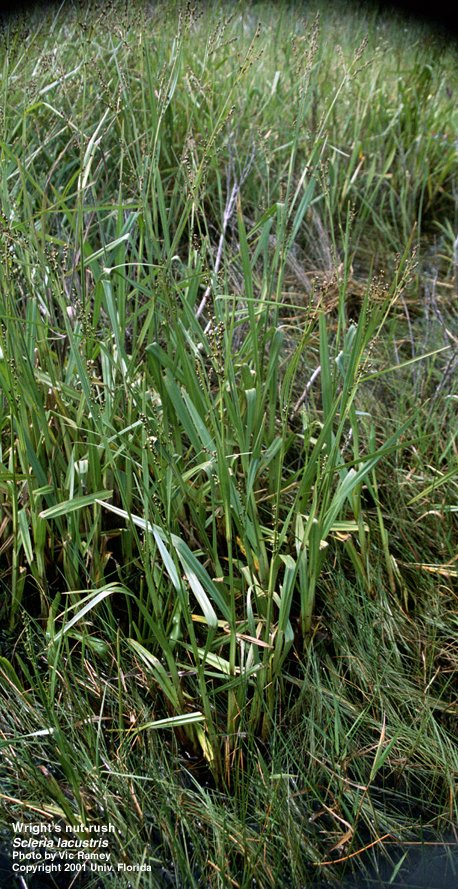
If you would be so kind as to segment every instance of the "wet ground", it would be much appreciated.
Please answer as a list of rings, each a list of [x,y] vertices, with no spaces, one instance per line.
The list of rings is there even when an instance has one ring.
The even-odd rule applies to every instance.
[[[379,866],[379,875],[370,877],[350,877],[341,882],[342,889],[395,889],[458,889],[458,843],[452,839],[448,839],[449,845],[428,845],[411,846],[397,855],[397,864],[393,865],[381,860]]]

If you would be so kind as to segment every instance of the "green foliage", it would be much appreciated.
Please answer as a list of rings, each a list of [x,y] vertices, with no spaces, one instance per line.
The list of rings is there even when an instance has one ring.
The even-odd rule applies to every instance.
[[[177,5],[116,4],[46,15],[27,35],[11,24],[2,49],[0,347],[0,576],[6,645],[0,660],[0,691],[14,701],[2,724],[7,819],[30,803],[75,825],[99,817],[95,799],[128,842],[115,853],[139,861],[144,854],[176,870],[178,885],[252,886],[302,885],[332,853],[343,859],[389,833],[410,837],[423,819],[444,825],[456,817],[452,676],[456,668],[452,596],[456,567],[456,433],[452,425],[457,344],[446,296],[452,292],[456,165],[452,49],[439,54],[434,39],[375,17],[364,25],[358,15],[322,5],[321,23],[292,8],[255,7],[233,3],[229,15],[214,3],[201,15]],[[37,772],[36,761],[52,763],[54,772]],[[410,792],[419,810],[404,803]]]

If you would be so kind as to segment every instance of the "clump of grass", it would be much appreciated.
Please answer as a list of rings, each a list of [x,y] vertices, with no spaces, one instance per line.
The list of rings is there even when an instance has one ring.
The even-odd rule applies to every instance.
[[[122,9],[112,5],[102,23],[97,10],[52,16],[28,37],[11,26],[4,43],[5,92],[1,168],[3,251],[0,318],[2,559],[3,617],[8,630],[0,663],[2,692],[15,701],[2,723],[6,818],[30,806],[74,824],[106,819],[117,826],[115,859],[154,861],[150,884],[207,885],[304,885],[321,865],[326,873],[364,862],[372,849],[413,836],[423,822],[443,828],[456,817],[453,678],[453,612],[456,440],[450,437],[455,353],[446,298],[454,274],[451,244],[455,147],[449,143],[452,52],[428,62],[421,30],[409,42],[383,20],[337,19],[323,6],[322,21],[261,7],[261,24],[236,3],[227,15],[212,6],[205,18],[170,4],[150,13],[144,4]],[[442,257],[426,251],[432,231],[442,238]],[[337,28],[342,42],[337,65],[330,50]],[[418,94],[429,104],[426,116],[417,113]],[[428,262],[432,289],[419,276]]]

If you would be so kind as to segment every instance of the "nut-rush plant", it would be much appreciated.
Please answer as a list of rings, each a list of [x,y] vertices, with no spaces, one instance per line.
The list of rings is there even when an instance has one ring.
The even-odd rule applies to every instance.
[[[130,645],[150,672],[165,701],[168,713],[178,719],[187,710],[204,715],[206,722],[186,725],[187,737],[201,748],[216,775],[229,774],[233,755],[240,749],[242,738],[247,731],[267,738],[279,696],[287,691],[289,655],[293,644],[304,657],[313,632],[314,602],[329,543],[335,532],[360,535],[364,524],[359,500],[364,481],[384,455],[395,446],[407,423],[381,446],[368,452],[355,403],[360,381],[367,376],[366,356],[388,307],[370,306],[366,297],[358,321],[346,326],[341,318],[342,349],[331,348],[330,322],[323,311],[310,311],[300,341],[288,357],[281,323],[275,323],[275,301],[253,299],[250,309],[233,311],[232,299],[221,298],[227,322],[207,334],[185,301],[176,326],[164,326],[161,339],[148,347],[144,389],[134,396],[143,419],[141,441],[133,461],[134,494],[129,502],[114,460],[113,475],[121,506],[100,501],[100,506],[127,520],[136,538],[144,575],[138,618],[131,625]],[[320,412],[304,408],[300,417],[292,417],[293,393],[303,350],[311,343],[318,327],[320,374]],[[242,310],[247,335],[234,355],[233,336],[237,316]]]
[[[111,511],[129,531],[126,548],[141,573],[136,588],[102,585],[82,600],[75,594],[57,622],[53,610],[48,628],[51,645],[71,637],[103,603],[116,633],[117,596],[126,597],[128,644],[148,672],[171,725],[180,726],[189,742],[202,751],[217,776],[229,775],[233,755],[241,750],[244,733],[267,738],[279,697],[287,692],[291,646],[304,657],[312,634],[316,592],[331,536],[339,531],[358,535],[353,546],[353,564],[363,566],[364,523],[360,503],[361,488],[381,457],[395,447],[401,428],[379,448],[368,449],[356,406],[359,383],[367,374],[366,360],[371,341],[377,337],[388,306],[404,283],[400,273],[384,306],[372,304],[368,293],[357,322],[346,323],[344,298],[340,302],[337,332],[321,306],[302,307],[303,331],[294,348],[288,347],[276,297],[255,296],[254,277],[257,258],[250,241],[266,240],[275,214],[288,211],[273,207],[250,238],[239,209],[238,232],[245,287],[243,298],[221,293],[213,301],[214,316],[205,328],[194,312],[199,296],[193,282],[166,286],[156,304],[158,338],[142,353],[128,354],[124,346],[117,287],[125,288],[120,275],[100,279],[98,308],[111,320],[112,341],[101,345],[103,378],[98,391],[80,354],[85,345],[79,327],[67,324],[70,352],[81,380],[79,418],[87,427],[88,465],[93,475],[89,493],[70,485],[71,500],[46,507],[36,519],[36,525],[60,523],[60,535],[88,548],[97,537],[102,512]],[[319,407],[294,413],[303,354],[318,341],[320,362]],[[81,466],[81,443],[71,438],[72,425],[65,436],[72,466]],[[58,416],[65,417],[64,402],[76,394],[60,388]],[[278,275],[285,254],[277,245]],[[244,333],[235,349],[235,332],[240,324]],[[306,213],[307,203],[300,202],[300,214]],[[173,311],[175,324],[164,323]],[[22,453],[31,447],[18,441]]]

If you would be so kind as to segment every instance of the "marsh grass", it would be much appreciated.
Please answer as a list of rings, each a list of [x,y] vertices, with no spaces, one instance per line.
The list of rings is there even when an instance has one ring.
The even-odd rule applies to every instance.
[[[440,832],[456,820],[456,619],[456,435],[453,424],[456,337],[449,296],[453,293],[456,168],[452,107],[454,54],[420,31],[406,35],[398,24],[322,7],[321,22],[292,8],[259,7],[259,25],[251,8],[234,4],[229,14],[212,5],[201,14],[170,4],[152,9],[142,4],[47,13],[27,33],[27,22],[7,25],[3,50],[1,378],[1,574],[4,627],[0,673],[1,692],[10,702],[2,718],[2,796],[6,822],[36,811],[75,824],[105,820],[117,826],[114,859],[155,863],[145,885],[304,886],[320,873],[335,877],[416,836],[424,823]]]

